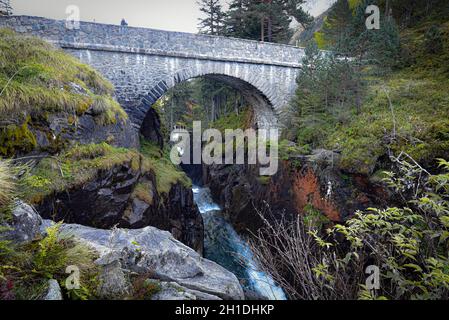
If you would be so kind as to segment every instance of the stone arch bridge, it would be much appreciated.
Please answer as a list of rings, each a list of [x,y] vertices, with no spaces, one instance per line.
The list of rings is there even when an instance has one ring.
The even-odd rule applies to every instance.
[[[254,102],[257,107],[254,111],[259,128],[277,125],[277,116],[293,95],[296,87],[296,77],[300,71],[304,50],[297,47],[223,37],[164,31],[159,30],[82,22],[79,29],[72,30],[66,27],[66,21],[26,16],[13,16],[0,18],[0,27],[9,27],[20,33],[38,36],[64,49],[96,69],[113,83],[116,89],[116,97],[129,115],[134,127],[139,130],[149,109],[166,92],[178,83],[200,76],[208,76],[225,82],[240,90],[249,102]]]

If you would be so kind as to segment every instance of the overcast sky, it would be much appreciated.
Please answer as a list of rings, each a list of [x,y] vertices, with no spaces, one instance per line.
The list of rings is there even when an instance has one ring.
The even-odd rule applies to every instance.
[[[14,14],[21,15],[29,15],[45,17],[57,19],[63,19],[67,18],[66,9],[69,5],[75,5],[79,7],[82,21],[94,21],[104,23],[119,24],[122,18],[126,19],[130,26],[146,27],[167,30],[197,33],[198,19],[201,15],[197,4],[197,0],[11,0],[11,4],[14,10]],[[310,2],[308,10],[315,15],[319,14],[328,7],[331,0],[309,0]],[[224,5],[229,1],[223,0]]]

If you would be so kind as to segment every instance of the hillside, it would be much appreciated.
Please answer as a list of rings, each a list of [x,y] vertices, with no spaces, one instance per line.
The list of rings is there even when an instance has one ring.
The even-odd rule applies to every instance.
[[[341,114],[336,122],[322,121],[314,130],[320,133],[310,137],[309,129],[299,130],[298,137],[300,144],[307,144],[317,148],[325,148],[341,152],[342,158],[340,165],[343,170],[354,173],[372,174],[386,164],[381,161],[385,161],[389,154],[398,154],[403,151],[428,167],[433,167],[436,158],[449,158],[449,120],[447,116],[449,109],[449,70],[447,62],[449,57],[449,22],[442,17],[442,10],[438,7],[427,16],[421,18],[412,25],[399,27],[401,51],[391,72],[381,75],[370,74],[370,67],[366,68],[365,85],[360,110],[351,109],[345,114]],[[440,48],[436,51],[429,50],[429,32],[432,28],[437,28]],[[323,30],[314,34],[322,40]]]

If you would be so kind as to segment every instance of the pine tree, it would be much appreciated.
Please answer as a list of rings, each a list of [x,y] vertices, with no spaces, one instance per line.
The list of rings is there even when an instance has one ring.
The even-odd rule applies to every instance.
[[[226,25],[227,35],[237,37],[263,41],[282,43],[287,43],[291,35],[291,31],[289,27],[293,17],[301,24],[305,25],[311,22],[312,18],[302,10],[301,5],[306,1],[302,0],[235,0],[231,2],[229,10],[226,16]]]
[[[223,31],[224,14],[221,7],[220,0],[201,0],[197,3],[200,7],[200,11],[204,13],[204,18],[200,18],[199,28],[201,33],[213,35],[222,35]]]
[[[349,5],[348,0],[337,0],[335,4],[332,7],[329,13],[324,22],[323,27],[321,33],[324,40],[324,47],[331,48],[335,46],[340,45],[345,35],[347,35],[349,31],[348,31],[352,17],[352,12]]]

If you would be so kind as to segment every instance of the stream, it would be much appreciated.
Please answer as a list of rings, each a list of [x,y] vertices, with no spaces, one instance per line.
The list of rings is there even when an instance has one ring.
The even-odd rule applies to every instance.
[[[204,244],[204,257],[217,263],[236,275],[239,280],[246,291],[252,292],[271,300],[286,300],[286,296],[282,289],[276,285],[274,281],[270,275],[259,270],[252,251],[248,245],[224,217],[219,206],[213,201],[209,189],[196,186],[193,187],[194,200],[198,207],[204,222],[204,231],[205,235]]]

